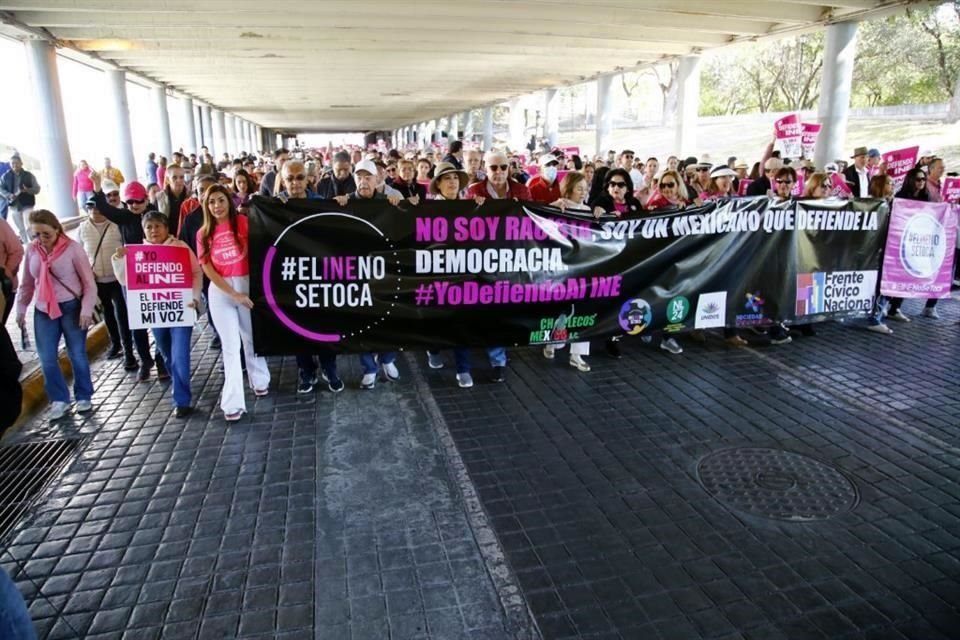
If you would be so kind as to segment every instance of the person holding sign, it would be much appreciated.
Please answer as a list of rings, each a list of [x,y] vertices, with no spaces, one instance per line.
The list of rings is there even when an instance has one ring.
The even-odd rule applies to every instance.
[[[249,381],[257,398],[268,395],[270,375],[265,358],[256,356],[254,350],[250,310],[254,306],[249,294],[248,218],[239,214],[228,189],[218,184],[207,189],[203,201],[203,226],[197,234],[197,243],[199,258],[203,271],[212,284],[208,295],[211,313],[217,326],[221,340],[225,379],[221,399],[221,407],[227,422],[236,422],[246,411],[242,367],[240,355],[241,346],[245,352]]]
[[[51,419],[56,420],[64,416],[69,406],[69,391],[58,361],[60,338],[64,338],[74,375],[74,391],[77,413],[85,413],[92,410],[93,387],[86,347],[87,330],[91,326],[97,291],[94,273],[80,244],[67,237],[57,217],[48,210],[37,209],[30,213],[29,222],[34,240],[27,247],[23,272],[17,298],[17,324],[23,329],[26,323],[26,310],[35,297],[34,330],[47,395],[51,402]]]
[[[174,326],[162,320],[157,321],[152,316],[144,323],[150,326],[156,344],[166,362],[172,378],[176,418],[185,418],[193,412],[190,379],[191,370],[190,361],[192,326],[200,297],[202,282],[202,272],[196,257],[188,245],[170,234],[169,220],[167,216],[157,211],[149,211],[142,216],[145,245],[133,245],[135,260],[140,260],[145,249],[152,245],[177,248],[187,253],[191,272],[184,279],[193,297],[186,305],[185,315],[192,315],[190,322],[183,326],[184,317]],[[112,259],[114,271],[117,278],[129,291],[131,296],[147,294],[132,286],[127,270],[128,246],[118,247]],[[140,262],[136,277],[154,280],[159,276],[180,274],[181,269],[167,269],[162,257],[153,261],[148,259]],[[130,301],[127,309],[132,323],[139,312]],[[162,303],[150,302],[157,305]]]

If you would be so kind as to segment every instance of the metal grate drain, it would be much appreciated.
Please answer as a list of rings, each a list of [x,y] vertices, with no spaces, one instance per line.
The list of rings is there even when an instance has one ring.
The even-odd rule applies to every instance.
[[[43,491],[84,442],[85,438],[72,438],[29,442],[0,447],[0,539],[4,539],[9,532],[19,521],[29,508],[35,497]]]
[[[734,510],[772,519],[801,522],[825,520],[852,510],[859,503],[859,493],[854,483],[836,468],[807,456],[787,451],[767,448],[735,448],[712,453],[701,460],[697,469],[698,479],[707,492]]]

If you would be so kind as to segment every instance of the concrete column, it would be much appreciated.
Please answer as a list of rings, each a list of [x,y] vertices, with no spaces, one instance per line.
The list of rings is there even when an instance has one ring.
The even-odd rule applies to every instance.
[[[821,168],[827,163],[845,157],[847,127],[856,49],[857,22],[841,22],[827,26],[824,56],[825,61],[821,83],[818,111],[818,120],[822,125],[817,142],[814,159],[816,166]]]
[[[71,196],[73,169],[68,143],[60,82],[58,75],[56,51],[52,44],[44,40],[26,40],[24,44],[34,93],[34,107],[38,115],[38,134],[41,144],[45,183],[40,187],[50,194],[50,207],[57,217],[62,219],[74,217],[78,214],[78,208]],[[95,158],[88,161],[94,166]]]
[[[154,100],[156,121],[159,128],[158,135],[158,146],[157,150],[158,154],[170,159],[172,152],[172,142],[167,104],[166,88],[162,86],[152,87],[151,92]]]
[[[183,107],[184,134],[180,144],[187,155],[192,151],[191,147],[195,144],[196,137],[195,124],[193,114],[193,102],[192,98],[186,97],[181,99]]]
[[[612,143],[613,115],[613,86],[614,74],[597,77],[596,84],[597,102],[595,135],[596,154],[604,154],[610,147]]]
[[[274,150],[276,150],[282,148],[284,144],[284,140],[282,134],[278,133],[274,134],[276,144]]]
[[[235,133],[235,117],[231,114],[225,112],[224,116],[226,143],[226,150],[232,157],[236,155],[237,151],[237,145]]]
[[[211,108],[209,105],[201,105],[201,112],[203,136],[203,142],[209,149],[216,163],[218,150],[214,140],[212,123]]]
[[[243,127],[242,120],[239,116],[234,116],[233,122],[234,124],[234,133],[236,144],[236,153],[238,154],[243,151],[245,146],[242,130]]]
[[[219,162],[223,153],[228,152],[225,131],[225,114],[220,109],[211,109],[214,148],[215,152],[214,159]]]
[[[695,55],[681,57],[678,68],[677,105],[674,151],[682,157],[697,154],[697,135],[698,115],[700,99],[700,56]]]
[[[470,139],[474,134],[473,111],[469,109],[461,115],[461,126],[462,130],[461,134],[464,139]]]
[[[111,69],[105,72],[111,100],[112,130],[114,134],[113,145],[110,156],[113,164],[120,169],[127,181],[133,181],[138,179],[132,141],[125,75],[124,71]]]
[[[256,145],[256,149],[252,150],[256,153],[265,150],[265,139],[264,130],[260,125],[255,125]]]
[[[449,139],[450,141],[458,139],[462,137],[461,129],[461,125],[457,114],[448,115],[449,127]]]
[[[544,104],[543,108],[544,118],[544,133],[548,143],[551,148],[558,144],[559,124],[559,92],[555,89],[548,89],[544,91]]]
[[[201,148],[203,144],[202,116],[199,104],[195,104],[193,108],[194,134],[194,149],[197,155],[198,162],[202,162],[201,153]]]
[[[488,106],[483,109],[483,150],[488,151],[492,149],[494,144],[493,127],[493,106]]]
[[[525,132],[525,115],[522,107],[520,98],[513,98],[509,104],[509,131],[508,135],[509,145],[512,151],[516,152],[521,151],[525,148],[527,142]]]
[[[255,128],[252,122],[247,121],[247,149],[248,153],[253,154],[256,150],[258,146],[256,142],[256,137]]]

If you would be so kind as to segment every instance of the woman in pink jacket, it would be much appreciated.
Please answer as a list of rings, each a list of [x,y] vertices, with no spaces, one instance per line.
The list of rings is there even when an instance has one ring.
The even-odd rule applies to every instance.
[[[78,167],[73,177],[72,191],[72,197],[77,203],[79,211],[83,214],[85,207],[87,201],[92,197],[95,190],[93,183],[90,177],[91,172],[90,168],[85,160],[80,160]]]
[[[64,338],[74,374],[74,391],[77,412],[84,413],[92,410],[93,387],[86,349],[86,335],[91,323],[97,296],[95,277],[88,259],[82,247],[66,235],[58,219],[50,211],[40,209],[30,212],[29,220],[34,241],[28,244],[22,278],[17,299],[17,324],[23,328],[26,323],[26,311],[31,302],[35,301],[34,318],[34,333],[48,397],[51,401],[51,419],[55,420],[64,416],[69,405],[69,391],[58,361],[60,337]]]

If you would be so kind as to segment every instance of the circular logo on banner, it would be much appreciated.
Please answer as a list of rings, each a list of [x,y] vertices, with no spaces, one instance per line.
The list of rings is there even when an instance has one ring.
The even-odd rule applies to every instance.
[[[629,335],[636,335],[644,331],[650,324],[652,320],[652,310],[648,303],[642,299],[636,298],[627,301],[622,306],[619,313],[619,323],[622,329]]]
[[[677,296],[670,300],[667,306],[667,322],[670,324],[678,324],[683,322],[689,314],[690,308],[690,304],[687,298],[683,296]]]
[[[938,273],[946,255],[945,238],[945,230],[942,224],[935,218],[927,214],[918,214],[909,219],[903,230],[900,245],[900,260],[903,267],[911,276],[918,278],[932,278]]]
[[[307,216],[286,227],[266,253],[263,272],[263,290],[270,309],[284,326],[303,337],[316,342],[337,343],[363,334],[382,322],[391,312],[399,295],[399,263],[394,245],[384,233],[369,221],[347,213],[325,212]],[[329,243],[332,222],[336,227],[336,245]],[[334,247],[354,247],[353,251],[333,254]],[[315,239],[327,239],[326,245],[319,249]]]

